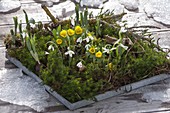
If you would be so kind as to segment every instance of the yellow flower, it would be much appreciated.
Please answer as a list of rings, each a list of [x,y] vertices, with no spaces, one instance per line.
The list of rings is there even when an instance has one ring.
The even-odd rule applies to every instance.
[[[66,30],[62,30],[60,33],[60,36],[64,38],[67,36],[67,31]]]
[[[67,32],[69,36],[73,36],[75,34],[74,30],[70,29],[68,29]]]
[[[76,34],[80,34],[84,31],[83,30],[80,26],[76,26],[75,29]]]
[[[95,54],[95,48],[93,47],[92,46],[89,50],[89,52],[93,54],[94,52]]]
[[[62,44],[63,40],[62,42],[62,39],[57,39],[56,42],[58,45]]]
[[[112,65],[113,67],[112,63],[109,63],[108,66],[109,70],[112,70]]]
[[[94,55],[98,58],[101,58],[102,57],[102,53],[103,52],[99,51]]]

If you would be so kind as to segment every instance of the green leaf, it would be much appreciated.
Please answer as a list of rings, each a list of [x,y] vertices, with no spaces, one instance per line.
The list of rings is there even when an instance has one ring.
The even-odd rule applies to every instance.
[[[54,29],[52,31],[54,37],[56,38],[57,36],[57,31],[58,30]]]
[[[22,21],[20,21],[19,26],[19,30],[22,42],[24,45],[24,38],[22,32],[23,34],[22,27]]]
[[[31,48],[31,44],[29,38],[30,37],[26,37],[26,44],[29,51],[33,50]]]
[[[83,27],[84,26],[83,13],[81,11],[80,16],[81,18],[80,23]]]
[[[60,24],[57,28],[57,30],[58,36],[61,31],[61,26]]]
[[[78,25],[79,21],[79,5],[77,4],[75,8],[76,16],[76,25]]]
[[[30,28],[30,24],[28,18],[28,16],[25,10],[23,10],[23,11],[25,15],[26,25],[27,23],[26,29],[27,27],[29,37],[31,37]]]
[[[18,23],[18,17],[13,17],[15,28],[15,37],[17,35],[17,31]]]
[[[10,31],[12,37],[12,41],[15,45],[16,38],[14,34],[14,32],[12,28]]]
[[[25,10],[23,10],[23,11],[25,15],[26,24],[27,23],[29,23],[28,16]]]
[[[36,52],[35,43],[35,34],[34,37],[30,39],[31,44],[34,54]]]
[[[84,23],[86,27],[88,23],[88,17],[87,19],[88,15],[88,12],[87,7],[84,13]]]
[[[96,31],[96,35],[97,37],[101,35],[100,22],[99,18],[98,20],[97,18],[96,27],[95,25]]]

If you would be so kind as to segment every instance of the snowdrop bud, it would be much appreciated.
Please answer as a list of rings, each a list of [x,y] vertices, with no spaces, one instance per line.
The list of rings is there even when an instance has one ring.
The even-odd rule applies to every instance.
[[[125,27],[121,27],[120,32],[125,33],[127,30],[126,31]]]
[[[83,6],[83,1],[81,0],[80,5],[82,8]]]
[[[74,27],[75,26],[75,22],[74,19],[71,19],[71,23]]]
[[[82,43],[83,40],[82,37],[79,37],[76,42],[78,43]]]
[[[46,51],[45,50],[45,55],[48,55],[50,53]]]
[[[82,62],[79,62],[79,64],[78,62],[76,66],[79,68],[82,68],[83,66]]]
[[[30,23],[31,28],[35,28],[35,24]]]
[[[48,48],[48,50],[50,50],[54,51],[54,48],[51,44]]]
[[[86,50],[90,50],[88,49],[92,46],[89,44],[88,44],[86,45],[85,46]]]

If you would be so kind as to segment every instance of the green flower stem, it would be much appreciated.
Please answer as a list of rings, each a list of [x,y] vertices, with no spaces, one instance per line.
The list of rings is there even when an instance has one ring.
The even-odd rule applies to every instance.
[[[28,18],[28,16],[25,10],[23,10],[23,11],[25,15],[26,25],[27,25],[26,28],[28,32],[29,37],[31,37],[31,30],[30,32],[31,29],[30,24]]]
[[[67,35],[68,45],[69,49],[71,49],[70,37]],[[70,68],[72,58],[70,56],[69,59],[69,66]]]
[[[71,42],[70,44],[70,37],[67,35],[68,45],[70,49]]]
[[[123,39],[121,34],[123,33],[120,31],[119,32],[119,36],[120,42],[121,44]]]
[[[111,55],[112,52],[110,52],[108,59],[108,63],[106,64],[109,64],[110,63]]]
[[[17,33],[18,21],[18,17],[13,17],[15,28],[14,36],[15,35],[16,37]]]

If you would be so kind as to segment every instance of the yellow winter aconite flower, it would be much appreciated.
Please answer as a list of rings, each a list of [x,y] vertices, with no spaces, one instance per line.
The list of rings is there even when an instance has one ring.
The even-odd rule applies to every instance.
[[[102,53],[103,52],[99,51],[94,55],[98,58],[101,58],[102,57]]]
[[[112,63],[109,63],[108,66],[109,70],[112,70],[112,65],[113,67]]]
[[[71,29],[68,29],[67,32],[69,36],[73,36],[75,33],[75,31]]]
[[[76,26],[75,28],[75,32],[76,34],[80,34],[84,31],[83,30],[80,26]]]
[[[94,52],[95,54],[95,48],[93,47],[92,46],[89,50],[89,52],[93,54]]]
[[[62,39],[57,39],[56,42],[58,45],[62,44],[63,40],[62,42]]]
[[[67,31],[66,30],[62,30],[60,33],[60,36],[64,38],[67,36]]]

